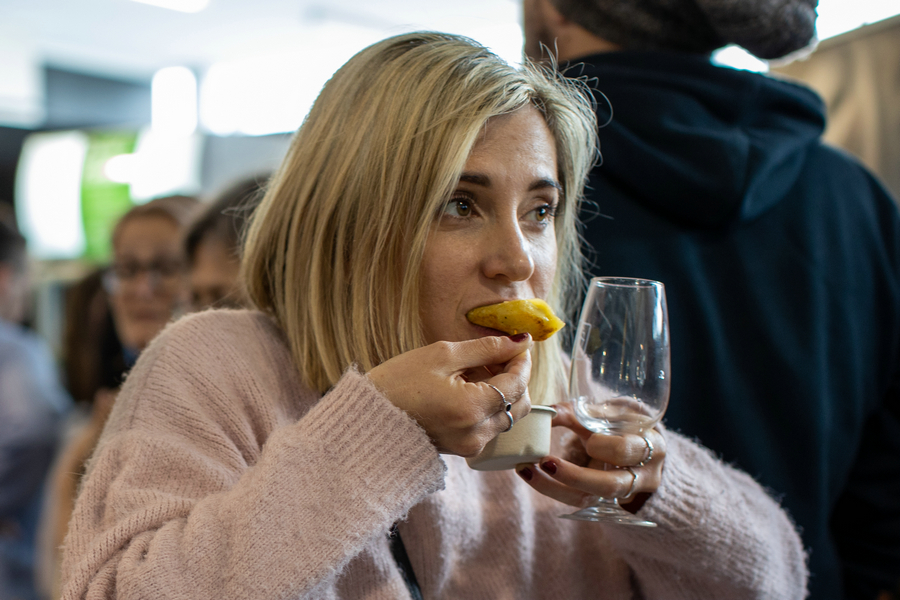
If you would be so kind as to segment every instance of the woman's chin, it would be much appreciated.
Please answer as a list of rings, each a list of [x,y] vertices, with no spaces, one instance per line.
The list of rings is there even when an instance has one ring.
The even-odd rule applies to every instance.
[[[136,326],[129,328],[131,330],[122,336],[122,342],[124,346],[140,351],[144,349],[156,336],[165,326],[166,323],[149,323],[144,326]]]

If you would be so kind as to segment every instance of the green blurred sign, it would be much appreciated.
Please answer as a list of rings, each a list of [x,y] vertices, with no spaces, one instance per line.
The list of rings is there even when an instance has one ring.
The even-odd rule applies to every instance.
[[[111,235],[116,222],[133,204],[130,195],[129,185],[112,181],[105,176],[104,168],[108,160],[115,156],[134,153],[137,137],[137,132],[95,131],[88,132],[89,142],[83,169],[81,196],[81,210],[86,244],[83,258],[96,262],[107,262],[111,255]]]

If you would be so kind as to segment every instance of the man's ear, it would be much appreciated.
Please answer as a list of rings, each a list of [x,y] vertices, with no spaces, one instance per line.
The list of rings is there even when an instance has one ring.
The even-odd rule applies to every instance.
[[[563,15],[559,11],[552,3],[550,0],[538,0],[543,20],[551,31],[558,31],[559,27],[570,25],[572,22]]]
[[[576,59],[592,54],[621,50],[620,46],[597,36],[586,29],[581,25],[565,16],[556,8],[550,0],[538,0],[544,21],[548,30],[552,32],[556,42],[557,57],[561,62]]]

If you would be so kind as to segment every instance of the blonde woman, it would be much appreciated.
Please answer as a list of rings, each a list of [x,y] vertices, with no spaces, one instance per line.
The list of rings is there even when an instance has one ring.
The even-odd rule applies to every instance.
[[[389,38],[357,54],[327,83],[255,214],[246,241],[243,274],[256,311],[209,311],[182,319],[151,344],[130,374],[93,458],[66,544],[64,598],[527,598],[801,598],[805,588],[804,556],[798,537],[785,513],[759,486],[676,433],[651,433],[656,450],[647,465],[641,438],[587,439],[580,453],[600,462],[633,467],[636,478],[569,460],[563,451],[517,471],[478,472],[464,462],[510,424],[493,385],[511,401],[514,421],[530,412],[530,397],[561,400],[562,354],[555,339],[537,345],[526,335],[510,338],[468,323],[464,314],[472,307],[512,298],[542,297],[561,311],[579,269],[574,210],[596,147],[591,109],[579,90],[532,68],[514,69],[472,41],[444,34],[418,33]],[[637,532],[557,519],[557,515],[595,495],[630,496],[631,486],[641,497],[627,505],[660,524],[653,532]],[[557,424],[572,424],[563,408]]]

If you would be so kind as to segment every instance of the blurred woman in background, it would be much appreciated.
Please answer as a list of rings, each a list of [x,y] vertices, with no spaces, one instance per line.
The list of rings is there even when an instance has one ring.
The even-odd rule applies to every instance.
[[[53,599],[59,596],[59,550],[65,535],[78,487],[125,375],[140,353],[168,322],[185,311],[188,303],[186,267],[182,243],[184,232],[198,206],[197,199],[185,196],[168,196],[133,207],[117,221],[112,237],[113,261],[110,267],[90,274],[72,290],[70,307],[67,311],[66,358],[70,387],[74,398],[83,405],[82,418],[72,424],[66,444],[60,453],[52,472],[41,525],[40,583]]]
[[[235,308],[247,305],[246,296],[238,281],[240,266],[240,242],[245,224],[262,194],[267,176],[254,176],[240,181],[227,188],[204,209],[191,224],[185,237],[185,250],[189,272],[191,310],[195,311],[210,307],[226,307]]]
[[[183,313],[187,306],[186,267],[182,241],[185,229],[199,204],[195,198],[181,196],[171,196],[154,200],[146,204],[135,206],[120,219],[113,232],[113,264],[104,277],[104,286],[109,294],[113,318],[126,358],[126,365],[130,367],[143,349],[169,321]]]

